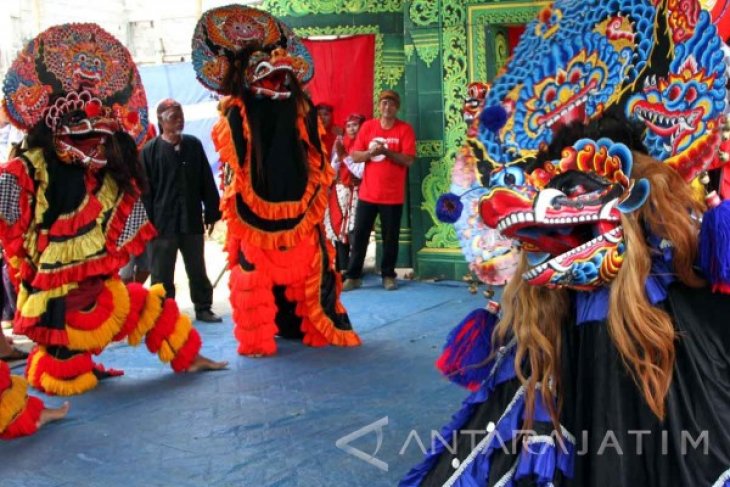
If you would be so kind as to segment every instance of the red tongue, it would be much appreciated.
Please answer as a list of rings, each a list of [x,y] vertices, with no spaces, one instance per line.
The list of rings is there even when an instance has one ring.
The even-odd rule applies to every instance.
[[[272,91],[280,91],[281,88],[285,79],[286,73],[285,71],[277,71],[263,79],[258,82],[258,85],[263,88],[268,89]]]
[[[597,229],[598,231],[601,235],[606,233],[612,230],[616,227],[616,223],[603,221],[599,221],[597,224]]]
[[[549,237],[548,247],[550,247],[548,252],[554,255],[558,255],[569,251],[585,243],[576,235],[570,234],[568,235],[557,235]]]
[[[65,138],[65,142],[83,152],[86,154],[89,154],[99,146],[101,142],[101,137],[82,138],[76,139],[68,137]]]

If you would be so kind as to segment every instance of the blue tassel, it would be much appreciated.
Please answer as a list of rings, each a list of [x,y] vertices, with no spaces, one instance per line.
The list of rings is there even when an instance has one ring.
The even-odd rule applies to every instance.
[[[475,391],[488,376],[491,369],[487,361],[492,351],[492,335],[498,320],[497,314],[482,308],[470,312],[451,332],[448,337],[442,353],[436,363],[437,368],[451,381]]]
[[[713,191],[707,198],[711,208],[704,214],[700,233],[699,252],[699,264],[706,277],[710,282],[714,291],[730,294],[730,199],[719,203],[719,198]]]
[[[506,110],[500,105],[495,105],[484,108],[480,115],[480,124],[491,132],[496,133],[506,124],[508,117]]]
[[[436,214],[439,221],[454,224],[460,217],[463,210],[463,204],[460,199],[460,196],[450,192],[441,195],[438,199],[436,205]]]

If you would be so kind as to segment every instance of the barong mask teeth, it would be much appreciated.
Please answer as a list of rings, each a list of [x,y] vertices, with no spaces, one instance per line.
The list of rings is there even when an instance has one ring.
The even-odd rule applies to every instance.
[[[498,230],[506,237],[519,241],[528,258],[529,268],[522,276],[529,284],[551,287],[567,287],[580,290],[590,290],[608,283],[616,277],[626,249],[619,214],[634,211],[643,205],[649,194],[648,180],[633,181],[630,177],[633,161],[631,152],[625,145],[603,138],[598,140],[583,139],[564,149],[560,160],[550,162],[526,176],[523,185],[495,186],[480,201],[480,215],[487,225]]]
[[[280,99],[286,99],[291,96],[290,85],[290,77],[294,72],[293,60],[284,48],[275,48],[269,53],[261,51],[254,52],[249,58],[249,63],[245,73],[246,85],[251,92],[257,95],[271,98],[275,100]]]
[[[120,129],[120,125],[116,119],[111,109],[103,107],[101,100],[93,97],[89,91],[84,90],[80,93],[71,91],[67,96],[57,98],[53,105],[47,108],[45,112],[45,123],[52,130],[55,150],[59,158],[65,162],[79,162],[92,168],[103,167],[106,163],[105,146],[107,139]]]
[[[23,130],[29,131],[42,122],[51,130],[57,155],[63,161],[83,164],[90,168],[103,167],[106,163],[104,147],[109,137],[119,131],[126,131],[141,147],[147,132],[147,101],[138,72],[129,52],[118,40],[95,24],[66,24],[48,28],[28,43],[11,65],[4,82],[5,107],[12,123]]]
[[[224,85],[230,69],[242,69],[245,88],[256,95],[277,99],[288,99],[291,95],[291,81],[294,76],[302,84],[308,83],[314,73],[313,60],[301,41],[289,27],[266,12],[245,6],[231,5],[206,11],[197,23],[192,42],[192,59],[198,80],[207,87],[224,95],[231,95],[229,88]],[[237,60],[243,50],[250,53],[244,65],[240,66]]]

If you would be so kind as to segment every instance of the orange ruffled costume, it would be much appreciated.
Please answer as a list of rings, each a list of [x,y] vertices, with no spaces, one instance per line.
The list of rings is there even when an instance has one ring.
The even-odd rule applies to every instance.
[[[305,46],[287,25],[266,12],[239,5],[230,5],[209,10],[199,19],[192,40],[192,59],[198,80],[208,88],[225,96],[219,106],[222,116],[213,129],[212,137],[220,156],[223,186],[221,208],[228,230],[226,246],[228,254],[230,298],[239,353],[252,356],[275,354],[277,347],[274,335],[302,339],[306,345],[358,346],[360,342],[339,299],[341,282],[333,267],[334,250],[325,237],[323,219],[333,175],[326,149],[321,148],[322,125],[317,125],[316,111],[307,96],[293,86],[305,85],[314,75],[313,61]]]
[[[325,237],[322,221],[327,202],[327,190],[332,182],[333,170],[319,149],[319,144],[310,141],[304,118],[299,118],[297,130],[301,140],[307,141],[308,178],[304,194],[299,201],[273,203],[260,198],[253,189],[250,160],[252,146],[245,105],[238,99],[227,99],[223,109],[239,111],[242,122],[240,127],[231,127],[228,118],[220,118],[213,130],[213,139],[224,167],[223,172],[229,175],[221,202],[223,217],[228,225],[227,248],[231,273],[229,283],[236,337],[239,342],[238,353],[248,355],[273,355],[276,351],[275,334],[296,334],[297,330],[287,329],[286,302],[294,304],[294,322],[298,322],[304,343],[311,346],[357,346],[361,343],[357,334],[351,329],[345,309],[339,299],[342,283],[339,275],[333,271],[334,250]],[[231,134],[231,130],[242,130],[246,145],[245,160],[241,163]],[[256,224],[263,222],[281,222],[277,229],[272,231]],[[276,297],[275,286],[283,290],[283,296]]]

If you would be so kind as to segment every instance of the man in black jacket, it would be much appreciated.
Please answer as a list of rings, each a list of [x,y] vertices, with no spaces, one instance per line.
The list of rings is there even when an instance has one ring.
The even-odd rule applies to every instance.
[[[223,320],[211,310],[213,289],[206,272],[204,256],[204,229],[210,234],[216,221],[220,220],[219,196],[210,166],[201,143],[197,138],[182,133],[184,126],[184,117],[181,104],[173,99],[165,99],[157,106],[157,113],[160,135],[147,143],[142,152],[142,160],[148,180],[149,190],[145,198],[145,205],[150,219],[158,231],[158,236],[150,243],[151,261],[151,283],[163,283],[168,297],[175,298],[174,272],[178,249],[182,253],[197,320],[205,322],[219,322]]]

